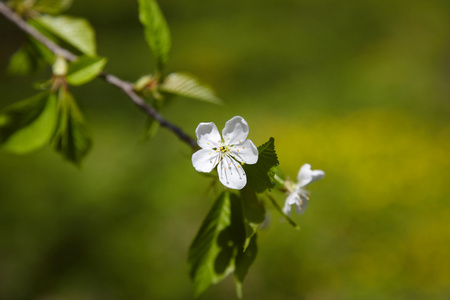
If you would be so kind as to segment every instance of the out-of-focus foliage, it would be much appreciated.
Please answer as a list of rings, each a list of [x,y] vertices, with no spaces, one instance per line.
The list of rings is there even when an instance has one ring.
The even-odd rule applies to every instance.
[[[156,0],[138,0],[139,4],[139,21],[144,25],[145,38],[152,52],[159,72],[161,71],[167,62],[171,48],[171,43],[170,32],[164,17]]]
[[[66,79],[69,84],[75,86],[84,84],[92,80],[101,72],[104,67],[106,63],[106,59],[99,57],[90,57],[84,56],[80,57],[69,65]]]
[[[52,17],[47,15],[44,15],[37,18],[34,18],[32,23],[42,26],[43,28],[87,55],[94,56],[96,55],[96,50],[95,33],[88,21],[82,18],[79,18],[67,16]]]
[[[292,216],[302,229],[294,230],[266,203],[271,219],[265,230],[258,234],[259,254],[245,280],[244,299],[446,299],[450,297],[450,216],[449,189],[450,150],[448,37],[450,33],[450,3],[446,1],[294,1],[180,1],[168,0],[160,3],[170,25],[174,43],[167,69],[190,72],[208,80],[228,102],[228,107],[211,106],[198,101],[173,99],[176,105],[166,107],[165,116],[193,134],[199,121],[224,122],[237,113],[245,118],[251,127],[252,140],[257,144],[265,143],[267,136],[276,136],[277,153],[285,174],[295,178],[300,165],[307,162],[327,173],[325,179],[313,185],[309,208],[302,216]],[[49,147],[25,157],[0,152],[0,298],[11,299],[59,298],[64,299],[192,299],[192,287],[187,276],[186,251],[215,195],[214,186],[205,194],[211,179],[200,176],[192,169],[189,150],[168,132],[160,130],[150,143],[137,144],[145,118],[120,92],[100,81],[72,90],[89,120],[96,142],[81,171],[56,159]],[[137,17],[137,3],[133,1],[77,1],[66,13],[86,17],[97,30],[98,54],[109,58],[107,70],[131,81],[153,68]],[[23,35],[0,17],[0,108],[34,93],[29,83],[49,77],[12,78],[5,75],[8,59],[24,41]],[[232,278],[208,291],[199,299],[233,299],[235,292]],[[284,198],[281,194],[276,200],[281,204]]]
[[[195,77],[189,74],[185,73],[170,73],[164,80],[161,84],[160,89],[161,91],[166,92],[177,95],[200,100],[217,104],[223,104],[222,100],[215,94],[214,90],[204,83]]]

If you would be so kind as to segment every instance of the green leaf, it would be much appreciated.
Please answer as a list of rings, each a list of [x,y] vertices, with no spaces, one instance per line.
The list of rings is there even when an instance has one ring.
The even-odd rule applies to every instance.
[[[262,201],[258,199],[258,198],[254,190],[246,186],[240,191],[242,208],[243,213],[245,222],[246,236],[246,240],[244,244],[244,250],[247,248],[253,236],[256,232],[259,226],[265,219],[266,213],[265,208]]]
[[[45,15],[35,18],[34,20],[48,31],[76,48],[86,55],[95,56],[96,54],[96,49],[95,34],[93,29],[90,25],[88,21],[82,18],[78,18],[67,16],[62,16],[54,17]]]
[[[146,141],[150,140],[155,136],[158,131],[160,127],[160,123],[153,118],[149,117],[147,117],[143,132],[141,136],[141,141]],[[156,111],[160,112],[160,111],[163,107],[164,101],[160,100],[154,100],[152,104]]]
[[[163,81],[160,86],[161,91],[186,97],[194,99],[208,102],[216,104],[223,104],[222,100],[216,96],[215,92],[212,88],[195,77],[189,74],[185,73],[171,73]]]
[[[245,238],[245,232],[241,207],[239,198],[235,195],[225,190],[218,198],[206,217],[189,250],[188,260],[190,267],[190,276],[193,281],[194,285],[195,296],[197,297],[212,284],[219,282],[234,270],[234,262],[238,251],[242,249]]]
[[[96,78],[103,69],[107,61],[106,58],[99,57],[95,57],[81,56],[74,61],[69,64],[68,72],[66,78],[67,82],[71,85],[78,86],[86,83]]]
[[[29,52],[26,47],[22,47],[12,55],[10,59],[9,64],[7,68],[7,72],[11,75],[28,75],[32,73],[36,69],[35,65],[35,61]]]
[[[23,101],[18,102],[4,109],[0,116],[0,144],[4,150],[20,154],[26,153],[37,149],[49,142],[54,132],[56,123],[56,100],[54,95],[47,92],[43,92],[33,97]]]
[[[66,10],[71,6],[73,1],[71,0],[37,0],[33,6],[33,10],[43,13],[52,14],[58,14]]]
[[[274,139],[271,137],[268,142],[258,147],[259,156],[256,164],[251,165],[247,164],[243,166],[246,172],[248,181],[247,186],[252,188],[258,193],[264,192],[267,189],[271,189],[274,185],[274,172],[277,165],[279,164],[274,145]]]
[[[54,60],[54,54],[39,42],[29,36],[27,40],[21,48],[12,55],[8,66],[7,70],[10,75],[18,76],[29,75],[43,67],[45,62],[52,64]]]
[[[29,37],[30,44],[33,49],[34,56],[41,61],[51,65],[54,63],[55,57],[54,53],[37,40],[33,38]],[[54,40],[54,37],[50,39]]]
[[[58,93],[58,122],[56,132],[52,142],[54,149],[62,155],[66,159],[72,162],[78,166],[80,165],[82,160],[91,148],[92,143],[89,131],[82,115],[76,104],[76,103],[71,94],[61,88]]]
[[[170,32],[164,17],[156,1],[154,0],[139,0],[139,17],[140,21],[144,27],[145,38],[155,58],[158,71],[162,70],[168,59],[171,47],[171,41]]]
[[[243,281],[247,274],[250,267],[253,263],[256,257],[257,253],[257,236],[255,233],[250,240],[248,247],[243,252],[239,252],[235,260],[235,269],[234,273],[236,289],[238,297],[242,299],[242,287]]]

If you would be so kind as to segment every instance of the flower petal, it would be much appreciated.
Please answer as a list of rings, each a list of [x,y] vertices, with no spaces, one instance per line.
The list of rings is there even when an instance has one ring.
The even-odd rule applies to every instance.
[[[311,165],[309,164],[304,164],[300,169],[297,176],[297,180],[300,188],[310,183],[312,179]]]
[[[218,161],[219,154],[211,149],[200,149],[192,155],[192,163],[196,171],[208,173],[217,165]]]
[[[249,128],[247,123],[243,118],[239,116],[236,116],[226,122],[225,126],[222,132],[222,135],[226,144],[229,145],[237,144],[243,142],[247,137],[249,132]]]
[[[321,179],[325,176],[325,172],[321,170],[312,170],[312,176],[313,178],[311,182],[310,183],[317,181]]]
[[[246,185],[247,181],[246,175],[243,169],[240,164],[231,158],[227,156],[219,163],[217,170],[219,177],[219,179],[223,185],[229,188],[234,189],[240,190]]]
[[[201,122],[196,129],[197,143],[201,148],[211,149],[212,148],[217,147],[219,146],[221,142],[221,138],[218,130],[216,126],[213,122]]]
[[[285,201],[285,203],[283,209],[282,209],[285,214],[289,216],[291,212],[291,205],[299,205],[299,204],[301,200],[299,196],[296,192],[293,192],[289,194]]]
[[[300,199],[297,206],[296,207],[296,212],[299,214],[303,214],[307,207],[308,207],[309,201],[308,193],[306,190],[300,189],[299,188],[298,194]]]
[[[307,207],[308,207],[309,201],[307,200],[302,200],[302,203],[300,205],[296,206],[296,210],[297,214],[303,214]]]
[[[258,160],[258,155],[259,153],[257,148],[251,140],[245,140],[243,143],[237,144],[232,148],[231,147],[231,152],[236,159],[241,162],[243,162],[247,164],[255,164]]]
[[[300,187],[303,187],[313,182],[317,181],[321,179],[325,176],[325,172],[321,170],[311,170],[311,165],[309,164],[304,164],[300,169],[297,177],[298,183]]]

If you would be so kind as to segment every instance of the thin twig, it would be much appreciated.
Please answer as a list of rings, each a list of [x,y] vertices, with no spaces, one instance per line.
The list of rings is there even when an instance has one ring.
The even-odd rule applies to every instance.
[[[171,131],[194,149],[198,147],[196,142],[192,137],[187,134],[180,128],[167,120],[150,105],[145,102],[134,90],[133,84],[125,81],[115,76],[102,71],[98,76],[107,82],[119,88],[146,114],[157,121],[162,127],[165,127]],[[77,56],[68,50],[61,47],[50,40],[29,24],[6,5],[4,2],[0,1],[0,13],[23,31],[39,41],[56,55],[63,57],[70,61],[76,60]]]

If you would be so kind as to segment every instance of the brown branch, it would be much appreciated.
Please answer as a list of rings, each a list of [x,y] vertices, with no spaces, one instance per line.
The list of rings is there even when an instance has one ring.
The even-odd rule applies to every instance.
[[[106,72],[101,72],[98,76],[107,82],[119,88],[146,114],[157,121],[162,127],[165,127],[171,131],[194,149],[198,147],[196,142],[192,137],[187,134],[180,128],[167,120],[157,111],[150,105],[143,100],[134,90],[134,85]],[[44,45],[56,55],[63,57],[70,61],[76,60],[77,56],[68,50],[61,47],[50,40],[29,24],[7,6],[4,2],[0,1],[0,13],[23,31],[33,37]]]

